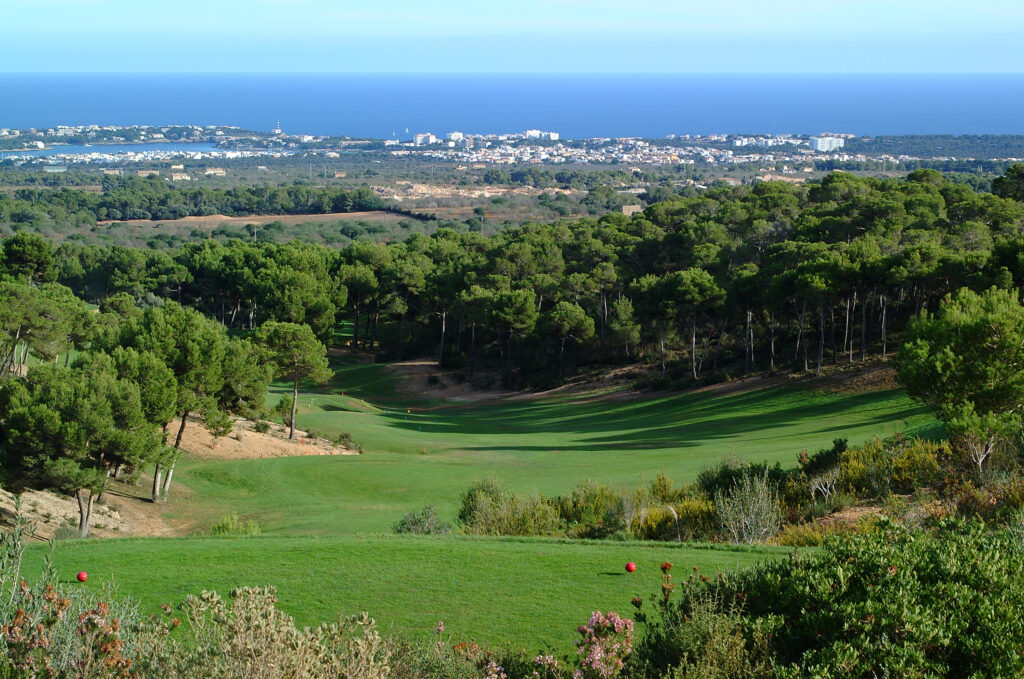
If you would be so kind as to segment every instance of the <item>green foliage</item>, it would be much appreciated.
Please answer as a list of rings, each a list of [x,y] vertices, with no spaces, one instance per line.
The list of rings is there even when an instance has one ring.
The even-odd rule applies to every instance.
[[[233,512],[225,515],[208,529],[208,534],[217,537],[249,537],[261,535],[262,532],[258,523],[252,519],[244,520],[240,519],[237,513]]]
[[[1018,676],[1024,669],[1024,661],[1018,651],[1024,640],[1024,624],[1017,612],[1024,601],[1024,563],[1021,544],[1012,534],[990,534],[978,526],[950,526],[934,535],[892,527],[863,535],[845,535],[826,541],[822,550],[710,580],[693,578],[681,589],[681,598],[649,625],[649,631],[637,651],[636,668],[646,676],[658,676],[674,667],[690,667],[706,656],[699,652],[711,642],[734,650],[723,663],[739,654],[751,668],[760,665],[764,670],[754,676],[781,677],[970,676]],[[708,626],[705,621],[710,613],[723,624]],[[742,649],[736,642],[742,636]]]
[[[886,439],[875,439],[860,446],[845,450],[840,455],[838,486],[845,491],[860,497],[883,497],[892,492],[911,493],[918,489],[935,485],[943,479],[945,470],[943,463],[949,460],[951,455],[948,444],[907,437],[898,434]]]
[[[774,536],[781,528],[782,514],[777,489],[766,471],[760,475],[746,474],[741,476],[730,489],[717,491],[713,497],[720,528],[723,534],[733,542],[753,543],[765,541]]]
[[[404,517],[394,524],[393,533],[400,534],[446,535],[452,533],[453,529],[451,524],[443,521],[438,517],[436,509],[432,505],[427,505],[417,512],[407,512]]]
[[[522,496],[504,491],[495,481],[483,481],[470,488],[464,495],[458,518],[463,532],[476,535],[539,536],[560,534],[562,528],[558,510],[550,503],[536,495]]]
[[[623,494],[604,485],[589,480],[577,486],[570,495],[559,497],[556,501],[559,514],[566,527],[566,533],[569,537],[580,538],[604,538],[625,532],[628,528],[627,501]]]
[[[786,473],[778,462],[774,466],[766,463],[750,463],[733,458],[723,460],[713,467],[704,470],[697,476],[697,485],[701,491],[709,497],[713,497],[721,492],[730,490],[745,478],[750,477],[764,477],[777,488],[786,478]]]
[[[709,540],[718,536],[718,517],[714,503],[706,497],[680,497],[670,503],[649,508],[634,521],[630,531],[638,538],[646,540],[689,541]]]
[[[66,368],[50,364],[32,367],[25,378],[10,381],[0,386],[0,403],[4,404],[5,417],[0,422],[0,441],[6,452],[5,466],[7,481],[22,487],[49,489],[76,496],[80,510],[79,530],[82,537],[87,536],[92,507],[96,497],[104,492],[109,476],[118,468],[139,469],[162,452],[162,436],[157,424],[147,419],[138,384],[118,378],[110,359],[106,358],[86,367]]]
[[[1018,292],[993,287],[980,295],[966,288],[946,297],[935,315],[925,313],[910,323],[907,330],[907,340],[898,357],[899,378],[911,395],[925,403],[946,423],[948,431],[977,466],[979,473],[998,442],[1014,435],[1020,428],[1019,411],[1024,404],[1024,306],[1020,305]]]

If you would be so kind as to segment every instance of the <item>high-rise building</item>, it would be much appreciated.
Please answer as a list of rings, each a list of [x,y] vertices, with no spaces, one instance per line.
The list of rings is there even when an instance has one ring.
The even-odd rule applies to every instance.
[[[845,139],[835,136],[819,136],[809,138],[809,145],[812,150],[825,152],[837,150],[844,147],[845,143]]]

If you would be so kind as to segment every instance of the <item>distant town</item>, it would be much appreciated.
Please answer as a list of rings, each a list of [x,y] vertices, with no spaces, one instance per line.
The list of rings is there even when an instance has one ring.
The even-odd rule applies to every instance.
[[[801,175],[813,172],[824,160],[839,163],[876,163],[897,165],[915,161],[974,161],[974,157],[869,150],[871,138],[836,132],[807,135],[672,134],[656,139],[630,137],[566,140],[556,131],[533,129],[511,134],[472,134],[454,130],[438,136],[431,132],[408,133],[407,139],[368,139],[285,133],[279,124],[266,133],[236,127],[185,125],[151,126],[60,125],[49,129],[0,129],[0,163],[35,166],[57,172],[71,164],[111,165],[148,164],[184,159],[204,161],[255,158],[305,157],[338,158],[343,154],[369,153],[376,157],[415,158],[454,164],[457,169],[495,165],[585,165],[676,166],[698,165],[723,166],[751,164],[769,166],[798,182]],[[1016,143],[1006,145],[1006,155],[985,155],[987,161],[1008,162],[1019,161],[1020,137],[1007,137]],[[181,172],[172,179],[183,180],[192,178]],[[144,144],[149,148],[136,150],[131,147]]]

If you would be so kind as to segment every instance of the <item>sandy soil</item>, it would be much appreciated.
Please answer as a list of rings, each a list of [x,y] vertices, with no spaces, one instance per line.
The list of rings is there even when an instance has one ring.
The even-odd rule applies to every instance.
[[[262,225],[277,221],[290,225],[314,222],[318,223],[345,220],[374,221],[400,221],[409,217],[386,211],[366,211],[360,212],[296,215],[257,215],[238,217],[222,215],[192,216],[171,220],[122,220],[116,222],[140,227],[162,225],[186,225],[213,228],[226,224],[237,225],[251,224]],[[106,226],[115,222],[111,221],[98,221],[97,225]]]
[[[271,430],[266,434],[255,431],[251,422],[238,420],[232,433],[215,441],[206,429],[197,421],[188,421],[182,440],[182,448],[198,457],[210,460],[234,460],[315,455],[355,455],[359,453],[323,439],[310,439],[305,432],[296,429],[295,440],[287,440],[288,430],[280,425],[271,423]]]
[[[195,456],[214,461],[311,455],[353,455],[358,453],[325,440],[308,438],[305,432],[297,430],[295,440],[287,440],[288,431],[280,425],[271,424],[271,430],[266,434],[255,431],[251,422],[238,420],[231,434],[216,441],[197,421],[188,421],[182,441],[182,449]],[[95,537],[142,536],[169,536],[188,535],[192,530],[186,523],[165,520],[161,515],[159,507],[150,501],[150,478],[145,476],[136,486],[113,481],[102,500],[94,506],[91,533]],[[63,526],[75,528],[78,521],[78,508],[76,499],[44,491],[27,491],[22,496],[22,513],[35,527],[35,539],[46,540],[53,538],[57,529]],[[14,495],[0,489],[0,526],[10,525],[14,515]],[[179,485],[172,491],[176,493],[188,492]]]

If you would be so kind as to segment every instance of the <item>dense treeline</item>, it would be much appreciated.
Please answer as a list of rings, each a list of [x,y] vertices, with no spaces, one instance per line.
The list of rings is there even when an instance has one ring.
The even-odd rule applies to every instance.
[[[1019,158],[1024,156],[1024,136],[1018,135],[898,135],[866,138],[856,138],[848,140],[844,150],[854,153],[908,155],[928,157],[939,156],[986,159],[997,158]]]
[[[316,187],[305,184],[282,186],[242,186],[225,189],[203,187],[193,188],[173,188],[159,178],[120,177],[104,176],[101,193],[66,188],[57,190],[18,189],[9,195],[0,195],[0,223],[29,226],[37,222],[71,220],[77,223],[91,223],[97,220],[119,220],[142,219],[170,220],[188,216],[201,216],[217,214],[236,216],[263,214],[319,214],[380,209],[384,204],[370,189],[349,190],[333,187]]]
[[[722,188],[654,204],[632,219],[619,214],[548,225],[523,225],[490,237],[443,229],[430,236],[415,233],[402,243],[354,243],[340,252],[300,243],[199,242],[165,253],[64,243],[56,250],[22,235],[7,240],[7,268],[39,268],[38,280],[57,280],[90,301],[125,292],[137,300],[165,296],[197,308],[234,328],[251,328],[269,319],[308,324],[326,341],[340,320],[354,321],[352,346],[407,355],[434,354],[447,365],[473,370],[484,359],[505,366],[506,374],[552,379],[568,364],[579,360],[617,362],[648,356],[658,365],[659,379],[705,379],[728,367],[733,373],[765,369],[820,369],[827,362],[863,360],[869,352],[891,353],[891,335],[945,294],[956,289],[1018,286],[1024,278],[1024,208],[1014,199],[979,193],[925,169],[903,180],[858,178],[839,172],[805,187],[766,182],[750,187]],[[1016,181],[997,181],[997,193],[1014,196]]]

